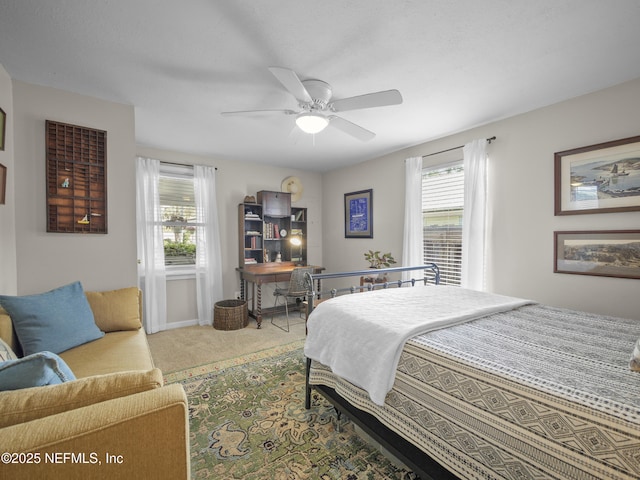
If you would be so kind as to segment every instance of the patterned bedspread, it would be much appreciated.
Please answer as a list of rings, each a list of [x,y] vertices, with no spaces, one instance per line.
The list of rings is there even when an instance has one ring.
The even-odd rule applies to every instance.
[[[640,373],[629,371],[628,363],[635,342],[640,335],[640,322],[601,316],[537,305],[532,305],[417,336],[408,341],[402,353],[394,385],[383,406],[373,404],[366,392],[337,377],[324,365],[312,362],[310,384],[326,384],[354,405],[376,416],[381,422],[412,442],[460,478],[505,479],[640,479]]]

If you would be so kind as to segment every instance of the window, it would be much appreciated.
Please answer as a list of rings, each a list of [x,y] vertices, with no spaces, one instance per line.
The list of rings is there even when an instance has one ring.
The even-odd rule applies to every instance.
[[[169,266],[177,266],[194,265],[197,245],[196,230],[196,211],[194,191],[193,171],[192,167],[161,164],[160,169],[159,189],[160,205],[162,215],[165,265]]]
[[[461,281],[462,253],[462,222],[464,206],[464,171],[461,161],[456,163],[423,169],[422,178],[422,202],[423,222],[424,256],[425,263],[433,262],[439,266],[441,275],[441,284],[448,285],[460,285]]]

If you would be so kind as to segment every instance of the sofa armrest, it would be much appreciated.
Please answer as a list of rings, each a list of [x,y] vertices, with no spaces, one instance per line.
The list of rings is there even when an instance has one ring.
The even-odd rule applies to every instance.
[[[0,452],[14,453],[15,463],[0,463],[0,478],[24,479],[43,478],[88,479],[124,479],[143,478],[166,479],[188,479],[190,474],[188,407],[187,399],[182,386],[174,384],[160,388],[87,406],[0,429]]]
[[[25,422],[72,410],[89,405],[161,387],[163,383],[162,372],[156,368],[148,371],[134,371],[92,376],[57,385],[36,387],[18,390],[0,392],[0,428]]]

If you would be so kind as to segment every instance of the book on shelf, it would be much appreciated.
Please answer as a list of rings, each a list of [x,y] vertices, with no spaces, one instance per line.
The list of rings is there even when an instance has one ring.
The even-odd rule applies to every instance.
[[[261,240],[259,236],[251,236],[250,239],[250,248],[255,250],[256,249],[260,249],[262,248],[262,244]]]
[[[258,263],[256,259],[254,258],[245,258],[244,264],[256,264]]]

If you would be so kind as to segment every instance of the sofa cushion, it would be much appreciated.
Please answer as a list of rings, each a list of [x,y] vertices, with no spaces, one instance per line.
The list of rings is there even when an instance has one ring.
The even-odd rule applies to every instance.
[[[123,397],[163,386],[162,373],[158,368],[146,371],[135,371],[104,375],[97,375],[54,386],[24,389],[19,391],[5,392],[0,393],[0,428],[18,424],[117,398]]]
[[[54,353],[59,353],[74,347],[100,338],[104,335],[95,324],[94,316],[79,281],[41,294],[23,296],[0,296],[0,303],[10,315],[24,354],[29,355],[42,351],[50,351]]]
[[[37,353],[18,359],[0,362],[0,391],[15,390],[26,388],[59,384],[75,379],[75,376],[64,361],[54,353],[44,351]]]
[[[85,292],[89,304],[93,312],[95,322],[99,329],[105,332],[109,332],[127,330],[136,330],[142,327],[141,320],[141,306],[140,297],[141,293],[137,287],[130,287],[115,290],[100,292]]]
[[[22,357],[22,350],[19,344],[11,319],[9,315],[0,304],[0,337],[13,351],[18,357]]]
[[[137,330],[120,331],[107,333],[104,337],[94,341],[63,352],[60,355],[78,378],[132,370],[151,370],[154,366],[145,331],[141,328]]]
[[[10,360],[14,360],[18,358],[9,345],[2,340],[2,338],[0,338],[0,362],[5,362]]]

